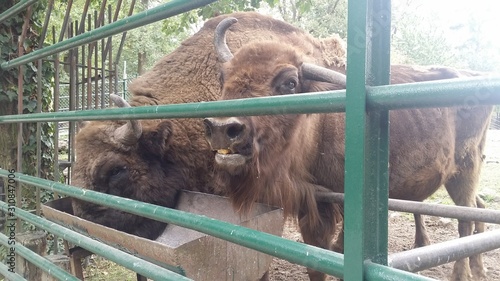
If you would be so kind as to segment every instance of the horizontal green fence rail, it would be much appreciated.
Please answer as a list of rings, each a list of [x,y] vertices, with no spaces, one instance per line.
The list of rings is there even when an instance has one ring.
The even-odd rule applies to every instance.
[[[429,281],[431,280],[435,281],[436,279],[429,278],[404,271],[400,270],[394,270],[394,269],[381,264],[373,263],[367,260],[364,264],[366,280],[373,280],[396,281],[421,281],[425,280]]]
[[[328,274],[341,277],[343,273],[343,260],[342,255],[328,250],[289,240],[276,236],[229,223],[216,220],[205,216],[197,215],[129,199],[88,190],[18,173],[15,173],[16,181],[36,186],[61,194],[98,204],[156,220],[177,225],[198,231],[283,259],[324,272]],[[0,177],[8,177],[8,172],[0,168]],[[90,252],[94,250],[87,248]]]
[[[15,253],[21,256],[28,261],[42,270],[46,272],[50,275],[57,278],[59,280],[68,280],[79,281],[79,279],[58,266],[49,260],[39,255],[28,248],[20,244],[19,242],[14,245],[9,245],[8,237],[5,235],[0,233],[0,243],[8,248],[13,247],[15,248]],[[16,220],[12,220],[13,223]],[[9,223],[9,221],[6,222]]]
[[[0,116],[0,123],[73,121],[86,120],[158,119],[163,118],[201,118],[211,116],[237,116],[283,114],[322,113],[345,111],[345,90],[321,92],[279,96],[232,100],[151,106],[75,111],[70,111],[54,113],[38,113],[32,114]],[[500,104],[500,77],[493,78],[474,78],[426,82],[396,85],[369,87],[367,104],[370,109],[400,109],[418,107],[456,106],[467,106],[491,104]],[[439,91],[431,87],[442,87]]]
[[[15,15],[25,9],[25,8],[38,1],[39,0],[23,0],[18,3],[2,13],[1,15],[0,13],[0,24],[4,21]]]
[[[216,1],[217,0],[193,0],[189,1],[183,0],[173,0],[159,6],[117,21],[60,42],[32,52],[26,55],[1,63],[1,69],[7,69],[28,63],[47,56],[58,53],[86,44],[111,36],[164,19],[190,10],[195,9]]]
[[[33,214],[18,208],[15,208],[14,215],[34,225],[38,228],[43,229],[92,252],[96,254],[118,263],[127,268],[144,276],[157,280],[171,280],[186,281],[190,279],[156,265],[143,260],[130,254],[126,253],[115,248],[64,227]],[[0,202],[0,209],[7,211],[8,206],[5,202]],[[1,172],[6,171],[0,169]]]
[[[466,106],[500,104],[500,76],[493,76],[453,79],[448,79],[407,84],[387,85],[367,88],[367,104],[368,110],[389,110],[410,108],[429,107]]]
[[[6,278],[10,281],[26,281],[26,279],[16,273],[10,272],[8,267],[5,264],[1,263],[0,264],[0,275],[4,276]]]
[[[110,207],[137,215],[195,230],[234,243],[301,265],[338,277],[343,277],[343,255],[327,250],[306,244],[293,241],[266,233],[199,215],[120,197],[79,188],[19,173],[15,173],[17,181],[90,202]],[[434,280],[419,276],[415,277],[410,273],[397,269],[386,267],[384,273],[371,265],[367,265],[367,271],[374,271],[374,276],[384,274],[398,276],[412,276],[413,280]],[[50,228],[43,228],[60,236],[65,239],[81,246],[101,256],[101,251],[96,252],[85,245],[82,241],[75,243],[68,234],[68,230],[50,221]],[[17,215],[22,211],[22,219],[32,216],[31,223],[43,219],[16,208]],[[7,177],[9,172],[0,168],[0,177]],[[1,208],[6,209],[6,203],[0,203]],[[51,230],[63,228],[57,232]]]

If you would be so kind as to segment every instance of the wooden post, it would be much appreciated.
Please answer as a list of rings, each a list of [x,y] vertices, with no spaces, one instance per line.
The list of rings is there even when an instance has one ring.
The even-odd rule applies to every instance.
[[[87,250],[77,246],[75,247],[70,247],[69,242],[68,244],[66,240],[65,246],[68,251],[70,259],[70,261],[71,273],[78,278],[82,280],[84,278],[82,266],[82,259],[88,256],[92,255],[92,253],[91,252]]]
[[[144,67],[145,69],[146,59],[146,52],[141,52],[139,53],[138,54],[138,70],[137,70],[139,75],[141,75],[145,72]]]
[[[68,256],[64,255],[48,255],[50,256],[46,256],[46,258],[56,265],[68,272],[72,272],[70,270],[70,260]],[[53,281],[58,280],[45,272],[42,272],[41,279],[41,281]]]
[[[29,249],[34,252],[42,256],[45,256],[47,242],[46,237],[46,233],[42,231],[36,231],[32,232],[27,232],[16,234],[16,241]],[[28,280],[33,281],[41,281],[41,277],[43,272],[41,269],[36,267],[19,255],[17,255],[16,262],[16,272],[23,277]]]

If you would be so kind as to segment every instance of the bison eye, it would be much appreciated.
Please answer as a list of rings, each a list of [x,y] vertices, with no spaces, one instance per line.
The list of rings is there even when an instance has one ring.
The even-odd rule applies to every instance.
[[[123,186],[127,184],[128,180],[128,175],[129,175],[128,171],[127,166],[117,166],[119,167],[115,167],[108,172],[107,184],[108,188],[107,193],[114,195],[126,195],[119,192],[124,188]]]
[[[279,90],[280,94],[284,94],[282,95],[289,94],[293,94],[296,92],[297,82],[295,79],[288,79],[290,80],[286,80],[283,84],[280,85]]]
[[[291,90],[295,89],[296,85],[296,82],[293,80],[289,80],[291,81],[286,82],[286,87]]]
[[[127,167],[125,166],[119,166],[121,167],[116,167],[110,170],[109,174],[108,175],[109,177],[113,177],[118,175],[127,169]]]

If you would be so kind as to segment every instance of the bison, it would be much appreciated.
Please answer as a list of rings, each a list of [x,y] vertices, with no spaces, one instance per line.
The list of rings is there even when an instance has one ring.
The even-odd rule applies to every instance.
[[[177,119],[175,120],[159,120],[88,122],[79,132],[76,137],[76,161],[72,176],[72,184],[87,189],[120,196],[168,207],[174,207],[180,190],[184,189],[221,194],[212,186],[213,155],[204,137],[202,119]],[[221,88],[216,50],[211,48],[216,26],[227,15],[208,20],[199,32],[182,43],[178,49],[163,58],[147,73],[133,81],[129,88],[133,95],[130,102],[131,106],[168,104],[214,100],[218,98]],[[319,40],[288,24],[257,13],[249,12],[231,14],[241,23],[233,29],[233,35],[229,43],[234,50],[246,43],[271,39],[290,44],[297,41],[302,41],[302,51],[321,58],[318,62],[328,66],[342,64],[345,57],[345,50],[339,37]],[[155,239],[164,228],[165,224],[105,207],[75,199],[72,203],[75,215],[94,222],[139,236]],[[115,101],[121,106],[129,106],[126,102],[114,96]]]
[[[337,205],[316,200],[315,193],[327,191],[344,192],[344,175],[345,113],[328,114],[299,114],[220,118],[208,118],[204,120],[207,140],[215,154],[215,182],[228,194],[237,210],[248,211],[256,201],[282,206],[286,214],[298,217],[299,226],[305,243],[325,248],[332,248],[332,238],[336,230],[336,223],[342,221],[342,208]],[[390,197],[418,201],[425,200],[443,184],[456,205],[484,208],[484,205],[476,194],[486,133],[492,110],[491,106],[460,107],[395,110],[390,112]],[[309,75],[308,70],[311,62],[323,66],[316,54],[304,52],[301,40],[290,45],[275,39],[251,42],[244,45],[233,54],[224,43],[227,29],[235,27],[236,19],[226,19],[220,24],[215,40],[219,58],[224,62],[221,69],[222,86],[221,95],[222,100],[272,96],[341,89],[346,88],[341,75],[345,72],[343,66],[325,68],[326,75]],[[396,84],[471,76],[476,74],[444,67],[420,68],[395,64],[391,69],[391,83]],[[481,255],[456,262],[453,272],[453,280],[468,280],[473,277],[478,278],[484,275]],[[475,228],[472,222],[459,221],[459,236],[465,236],[484,231],[484,223],[476,223]],[[421,245],[429,243],[420,216],[415,216],[417,228],[416,244]],[[325,274],[308,269],[310,280],[325,280]],[[338,242],[341,251],[343,235]],[[328,75],[338,78],[328,79]]]

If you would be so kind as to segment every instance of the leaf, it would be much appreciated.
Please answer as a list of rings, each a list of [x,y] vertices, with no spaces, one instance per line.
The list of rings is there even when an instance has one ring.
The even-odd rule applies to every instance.
[[[17,92],[12,89],[8,89],[5,93],[9,100],[11,102],[15,100],[17,100]]]
[[[36,108],[37,104],[36,100],[30,100],[25,106],[24,104],[24,109],[27,109],[30,113],[34,112],[34,111]]]
[[[1,34],[0,37],[0,43],[5,44],[9,42],[10,38],[11,37],[4,34]]]
[[[300,14],[304,14],[310,11],[312,6],[312,4],[311,0],[306,0],[308,1],[300,1],[297,6],[298,10],[299,10]]]
[[[31,68],[34,73],[38,72],[37,71],[37,67],[34,65],[36,64],[30,63],[28,64],[30,68]]]

